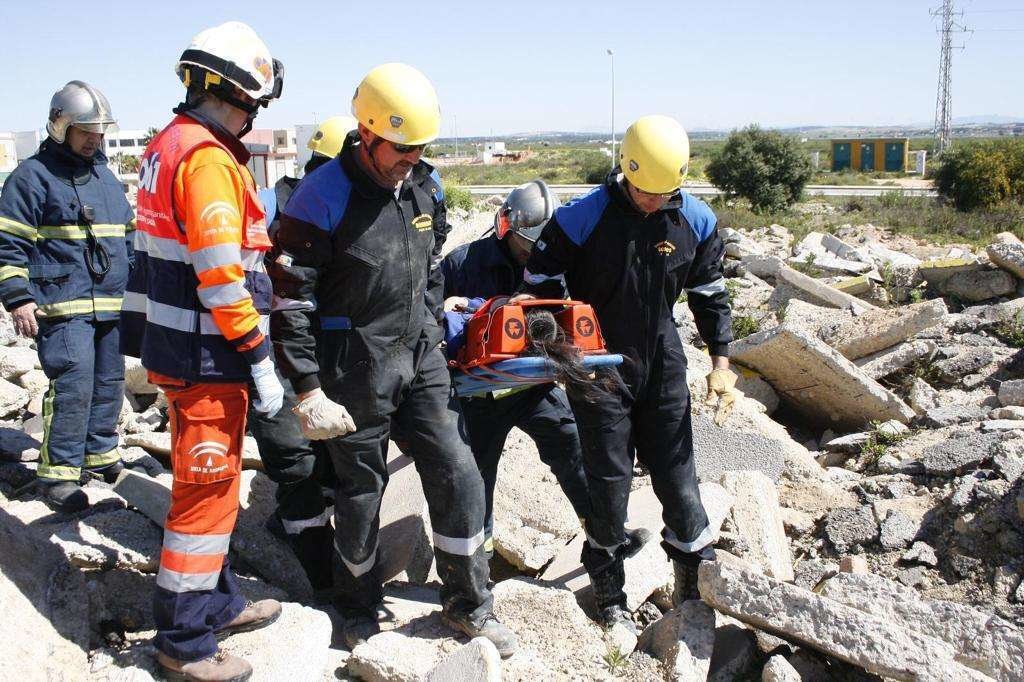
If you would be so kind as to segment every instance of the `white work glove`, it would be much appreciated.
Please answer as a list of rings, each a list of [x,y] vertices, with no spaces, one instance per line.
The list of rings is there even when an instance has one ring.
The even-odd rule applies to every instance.
[[[272,418],[282,408],[284,396],[284,389],[276,373],[274,364],[270,356],[251,366],[251,373],[258,396],[252,403],[253,408],[258,412]]]
[[[356,431],[356,427],[352,418],[345,407],[331,400],[318,388],[295,406],[292,411],[298,416],[302,432],[305,438],[312,440],[325,440]]]
[[[738,398],[742,396],[742,392],[735,388],[738,377],[735,373],[728,369],[721,368],[712,370],[707,377],[708,390],[706,404],[713,405],[718,398],[718,406],[714,421],[716,425],[722,426],[731,413]]]

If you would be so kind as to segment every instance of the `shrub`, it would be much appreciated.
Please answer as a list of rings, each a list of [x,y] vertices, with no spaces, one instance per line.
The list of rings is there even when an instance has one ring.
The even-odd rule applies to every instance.
[[[968,211],[980,208],[990,209],[1006,201],[1024,202],[1024,139],[1010,138],[960,144],[942,155],[939,168],[936,174],[936,184],[939,192],[951,200],[960,211]]]
[[[460,208],[467,211],[471,210],[474,205],[473,197],[470,191],[459,187],[450,186],[445,188],[444,193],[444,201],[447,209]]]
[[[762,130],[755,125],[743,130],[732,132],[722,149],[714,154],[706,170],[709,180],[722,191],[747,198],[756,211],[777,211],[787,207],[799,200],[804,187],[813,173],[809,160],[796,139],[784,136],[778,132]]]

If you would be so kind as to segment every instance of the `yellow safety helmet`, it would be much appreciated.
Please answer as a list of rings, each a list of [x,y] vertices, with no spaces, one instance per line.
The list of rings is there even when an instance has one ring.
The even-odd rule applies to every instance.
[[[337,156],[343,146],[344,140],[348,133],[357,128],[358,123],[352,116],[340,115],[329,118],[322,122],[307,144],[308,149],[317,154],[330,158]]]
[[[687,134],[681,125],[671,117],[660,115],[649,115],[640,118],[627,129],[620,148],[620,166],[627,180],[640,190],[653,194],[667,194],[678,189],[687,175],[689,159],[689,142]]]
[[[429,143],[439,136],[441,120],[437,95],[429,80],[417,69],[403,63],[388,63],[374,68],[364,78],[355,91],[352,102],[352,113],[358,121],[379,136],[392,142],[405,145],[417,145]]]

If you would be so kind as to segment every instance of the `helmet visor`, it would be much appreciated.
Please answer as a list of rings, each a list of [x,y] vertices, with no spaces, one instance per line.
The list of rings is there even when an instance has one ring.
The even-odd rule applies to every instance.
[[[105,134],[109,132],[115,132],[119,129],[115,121],[102,121],[100,122],[72,122],[72,126],[87,132],[94,133]]]

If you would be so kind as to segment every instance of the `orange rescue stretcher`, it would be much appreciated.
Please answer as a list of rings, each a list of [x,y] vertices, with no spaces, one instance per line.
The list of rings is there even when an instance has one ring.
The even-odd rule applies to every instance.
[[[453,369],[453,382],[457,395],[464,397],[555,381],[553,362],[543,357],[526,355],[528,347],[526,310],[532,307],[553,308],[554,319],[581,353],[584,366],[592,369],[620,365],[623,360],[621,355],[608,353],[594,311],[590,305],[579,301],[558,299],[529,299],[507,304],[507,297],[495,297],[482,304],[465,324],[463,343],[456,356],[448,365]]]

